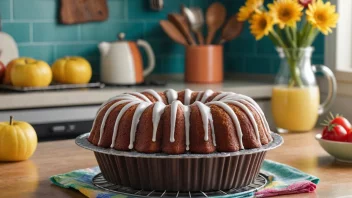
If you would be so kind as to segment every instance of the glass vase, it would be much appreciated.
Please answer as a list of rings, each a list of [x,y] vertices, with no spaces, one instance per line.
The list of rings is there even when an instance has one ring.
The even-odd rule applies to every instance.
[[[291,49],[277,48],[277,51],[281,60],[280,68],[275,80],[275,85],[272,92],[272,111],[275,124],[278,132],[282,133],[287,132],[303,132],[312,130],[315,126],[319,115],[325,113],[331,106],[336,95],[336,81],[333,72],[327,67],[323,65],[311,65],[311,56],[315,48],[311,47],[305,48]],[[322,73],[327,78],[329,86],[328,95],[325,101],[320,104],[320,93],[315,74],[317,72]]]

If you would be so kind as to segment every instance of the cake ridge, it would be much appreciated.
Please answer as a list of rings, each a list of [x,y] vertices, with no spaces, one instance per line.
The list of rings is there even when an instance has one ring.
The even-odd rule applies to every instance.
[[[218,101],[213,101],[209,103],[206,104],[214,104],[219,106],[225,110],[232,119],[232,120],[235,124],[236,129],[238,138],[239,140],[240,148],[243,149],[244,149],[243,143],[242,136],[243,135],[241,127],[240,128],[240,123],[237,116],[234,112],[229,105],[224,102]]]
[[[141,103],[141,101],[133,101],[129,103],[124,106],[121,110],[116,119],[114,126],[112,139],[112,143],[110,147],[113,148],[115,146],[115,142],[117,134],[119,123],[119,122],[123,115],[128,109],[134,105]]]
[[[117,102],[110,106],[107,110],[103,118],[102,125],[101,123],[100,130],[100,135],[98,145],[100,145],[101,141],[101,139],[104,133],[104,129],[105,127],[106,121],[111,111],[118,106],[122,104],[127,103],[130,101],[128,100],[121,100]]]
[[[266,144],[272,140],[270,133],[270,129],[265,117],[264,113],[257,103],[251,98],[247,96],[230,92],[215,92],[210,89],[204,91],[194,92],[189,89],[184,89],[183,103],[181,102],[182,96],[177,100],[180,92],[170,89],[164,91],[165,97],[168,104],[165,104],[161,94],[151,89],[147,89],[140,92],[125,93],[111,98],[100,107],[97,113],[96,119],[94,120],[90,136],[94,136],[97,132],[99,136],[98,142],[92,142],[96,138],[91,138],[92,143],[100,146],[103,138],[110,138],[105,136],[106,123],[109,116],[113,110],[121,105],[124,105],[117,114],[113,128],[110,147],[114,149],[116,142],[120,141],[120,135],[118,135],[123,128],[119,128],[120,121],[124,117],[126,112],[129,111],[132,119],[129,134],[129,144],[126,150],[134,149],[137,133],[151,133],[151,142],[156,143],[159,126],[163,117],[169,117],[169,121],[170,127],[168,131],[170,136],[169,140],[170,144],[175,144],[176,139],[180,135],[175,133],[176,125],[178,122],[177,112],[180,110],[184,120],[184,131],[185,139],[183,139],[186,151],[193,150],[190,147],[191,139],[195,138],[193,131],[190,131],[191,122],[190,117],[193,111],[191,108],[198,108],[200,115],[200,120],[204,133],[203,141],[208,142],[211,134],[212,143],[216,151],[218,141],[223,141],[217,138],[217,133],[215,129],[212,111],[214,105],[224,110],[225,113],[230,116],[235,131],[227,131],[230,133],[235,133],[238,139],[239,149],[245,149],[243,136],[244,132],[253,134],[253,139],[245,140],[247,143],[246,149],[249,144],[255,147],[254,145],[261,145]],[[143,126],[139,126],[140,119],[145,112],[147,108],[151,115],[150,121],[152,125],[150,132],[143,130]],[[250,122],[249,126],[241,126],[240,120],[243,122]],[[170,115],[166,114],[165,109],[170,106]],[[158,136],[160,137],[165,135],[165,128]],[[104,119],[99,123],[97,122],[99,115]],[[96,124],[100,124],[99,129],[93,130]],[[109,104],[107,111],[103,112],[104,107]],[[238,113],[246,116],[246,118],[237,116]],[[137,104],[137,106],[133,108],[134,112],[128,110]],[[258,142],[253,145],[247,141]],[[153,102],[149,97],[154,97]],[[259,124],[261,127],[262,131],[259,130]],[[234,148],[228,147],[229,151]],[[151,94],[148,97],[144,94]],[[191,100],[195,100],[192,104],[191,105]],[[197,94],[192,96],[193,92]],[[149,108],[152,104],[153,107]]]
[[[222,102],[226,103],[233,104],[239,107],[243,110],[245,111],[248,116],[250,120],[253,125],[258,141],[260,141],[259,132],[258,130],[258,126],[255,120],[253,115],[248,108],[244,105],[237,101],[234,101],[226,100]]]
[[[245,102],[247,102],[247,104],[251,105],[258,111],[261,116],[261,120],[262,119],[267,130],[270,131],[270,128],[265,118],[264,112],[262,110],[256,102],[251,98],[247,96],[240,94],[228,94],[230,95],[223,97],[225,98],[220,99],[220,101],[227,100],[225,99],[233,100],[237,100]],[[271,141],[272,139],[270,135]]]
[[[146,89],[145,91],[144,89],[142,93],[149,93],[150,94],[158,100],[158,102],[163,102],[162,98],[161,97],[155,90],[151,89]]]

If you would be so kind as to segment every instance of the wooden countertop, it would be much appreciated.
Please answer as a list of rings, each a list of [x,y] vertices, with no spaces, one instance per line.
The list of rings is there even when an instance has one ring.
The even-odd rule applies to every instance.
[[[0,197],[85,197],[74,190],[60,188],[50,183],[49,177],[53,175],[68,172],[73,170],[95,166],[97,165],[96,161],[92,152],[82,149],[75,145],[74,140],[63,140],[65,141],[44,142],[39,144],[37,150],[32,158],[26,161],[14,163],[0,163]],[[282,146],[269,152],[266,158],[290,165],[301,170],[319,177],[321,181],[318,186],[317,192],[308,194],[291,195],[286,197],[338,197],[352,194],[352,165],[339,164],[320,147],[318,143],[314,138],[315,132],[310,133],[288,134],[283,135],[285,142]]]

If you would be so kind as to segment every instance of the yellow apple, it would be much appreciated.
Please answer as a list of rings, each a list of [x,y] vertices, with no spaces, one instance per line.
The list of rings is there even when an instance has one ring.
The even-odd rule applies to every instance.
[[[3,80],[3,83],[6,84],[10,85],[11,83],[11,70],[14,65],[19,64],[23,64],[27,61],[34,61],[35,59],[27,57],[22,57],[14,59],[8,63],[6,67],[5,76]]]
[[[52,72],[50,66],[45,62],[44,61],[31,59],[32,60],[26,60],[23,62],[15,64],[11,69],[11,81],[14,86],[27,87],[43,87],[47,86],[51,83],[52,79]]]
[[[52,66],[53,77],[55,82],[67,84],[84,84],[89,82],[92,76],[92,69],[90,63],[85,59],[81,57],[66,57],[64,58],[58,59]]]

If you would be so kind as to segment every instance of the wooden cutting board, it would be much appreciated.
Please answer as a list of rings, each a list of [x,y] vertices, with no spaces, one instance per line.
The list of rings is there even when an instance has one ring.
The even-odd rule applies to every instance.
[[[108,8],[106,0],[61,0],[61,8],[60,13],[61,23],[66,24],[71,24],[84,23],[92,21],[102,21],[107,19],[108,17]]]

